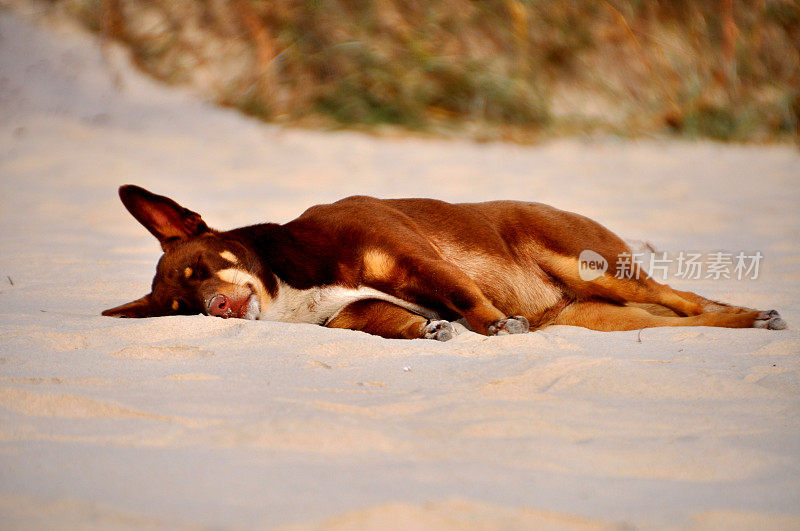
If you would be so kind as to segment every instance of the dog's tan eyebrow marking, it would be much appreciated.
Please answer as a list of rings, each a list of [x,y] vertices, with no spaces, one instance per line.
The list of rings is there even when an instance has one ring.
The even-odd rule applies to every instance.
[[[220,257],[230,262],[235,264],[239,262],[238,258],[231,252],[227,250],[226,250],[219,253]]]
[[[171,306],[173,310],[177,311],[179,307],[179,303],[177,300],[173,300]]]
[[[184,270],[184,274],[185,278],[189,278],[192,276],[193,272],[192,268],[190,267],[186,267]]]

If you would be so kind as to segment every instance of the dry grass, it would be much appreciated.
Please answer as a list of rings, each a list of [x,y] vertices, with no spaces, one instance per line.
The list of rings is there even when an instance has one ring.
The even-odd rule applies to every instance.
[[[668,132],[689,136],[739,141],[757,141],[797,137],[800,120],[800,2],[793,0],[630,0],[624,1],[568,0],[427,0],[313,0],[305,2],[282,0],[56,0],[54,8],[79,19],[87,26],[130,47],[140,67],[163,81],[192,85],[218,102],[269,121],[371,128],[384,123],[421,131],[468,131],[482,137],[528,139],[544,134],[604,132],[633,135]]]

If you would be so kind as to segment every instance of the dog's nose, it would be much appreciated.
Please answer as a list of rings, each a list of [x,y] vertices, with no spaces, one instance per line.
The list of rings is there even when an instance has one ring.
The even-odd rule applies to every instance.
[[[213,316],[217,316],[225,318],[230,316],[232,312],[232,308],[228,299],[225,295],[220,294],[213,297],[209,303],[208,309],[208,313]]]

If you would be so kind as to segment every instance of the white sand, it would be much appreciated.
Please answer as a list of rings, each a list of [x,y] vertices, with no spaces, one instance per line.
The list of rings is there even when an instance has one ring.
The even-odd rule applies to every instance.
[[[134,72],[113,48],[104,57],[93,38],[62,26],[37,26],[5,9],[0,12],[0,528],[325,526],[336,528],[681,526],[799,527],[800,519],[800,155],[791,147],[742,147],[676,142],[558,141],[539,147],[408,139],[377,139],[358,134],[297,131],[266,126],[155,84]],[[672,284],[741,305],[779,309],[791,327],[786,331],[667,328],[611,334],[558,326],[522,336],[486,338],[465,332],[452,342],[386,340],[361,333],[310,326],[220,319],[200,316],[133,320],[102,318],[99,311],[146,293],[159,255],[155,241],[124,211],[115,193],[123,182],[143,185],[201,212],[211,225],[222,229],[266,220],[287,221],[309,206],[358,192],[382,197],[431,196],[453,201],[514,198],[542,201],[591,216],[626,237],[647,240],[669,250],[760,250],[765,257],[759,280],[679,281]]]

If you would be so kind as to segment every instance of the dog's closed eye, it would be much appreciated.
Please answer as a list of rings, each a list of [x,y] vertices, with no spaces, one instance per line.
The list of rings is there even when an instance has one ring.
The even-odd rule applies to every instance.
[[[193,265],[188,265],[184,268],[183,273],[185,279],[198,280],[203,280],[208,278],[208,270],[203,261],[200,255],[192,264]]]
[[[182,299],[173,299],[171,305],[171,310],[177,314],[193,314],[198,312],[193,310],[191,305]]]

